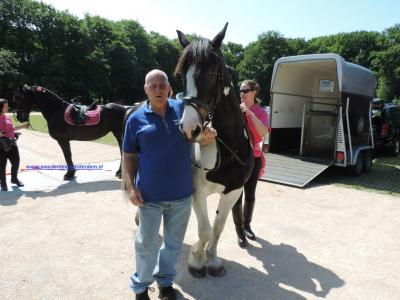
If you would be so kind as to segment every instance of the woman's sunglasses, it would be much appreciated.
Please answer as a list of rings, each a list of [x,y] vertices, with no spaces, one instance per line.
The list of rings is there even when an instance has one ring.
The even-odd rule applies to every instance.
[[[245,94],[251,91],[254,91],[251,89],[244,89],[239,91],[241,92],[239,93],[245,93]]]

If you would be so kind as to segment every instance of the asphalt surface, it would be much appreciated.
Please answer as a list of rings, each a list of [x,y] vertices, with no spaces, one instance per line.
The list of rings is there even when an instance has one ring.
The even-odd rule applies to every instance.
[[[253,299],[400,299],[400,244],[398,240],[400,224],[400,199],[396,197],[355,190],[329,185],[314,185],[301,189],[259,181],[253,228],[259,238],[245,249],[237,247],[232,219],[229,217],[217,250],[228,273],[224,278],[207,277],[203,279],[192,278],[187,271],[187,255],[190,247],[197,239],[197,222],[193,212],[184,243],[184,250],[177,266],[178,273],[175,286],[179,291],[179,299]],[[62,181],[64,171],[48,170],[26,170],[28,165],[66,164],[57,143],[45,134],[23,130],[19,145],[22,159],[20,177],[26,187],[18,188],[10,184],[11,192],[0,192],[0,299],[135,299],[129,287],[129,277],[135,270],[134,236],[135,232],[134,218],[135,208],[122,200],[119,180],[114,177],[119,161],[118,148],[91,142],[72,142],[72,151],[75,164],[102,164],[102,170],[80,170],[73,182]],[[218,198],[213,195],[208,203],[210,216],[214,217]],[[150,295],[151,299],[158,299],[157,287]]]

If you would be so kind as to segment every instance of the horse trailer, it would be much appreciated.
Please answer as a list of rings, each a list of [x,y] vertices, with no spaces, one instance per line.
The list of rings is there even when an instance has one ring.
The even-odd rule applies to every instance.
[[[376,84],[376,78],[371,71],[358,65],[347,62],[340,56],[336,54],[313,54],[287,57],[283,57],[277,60],[274,66],[271,83],[270,130],[265,172],[261,179],[295,186],[303,187],[325,170],[332,165],[349,168],[352,174],[356,176],[371,169],[374,143],[372,133],[371,114],[372,100],[375,96]]]

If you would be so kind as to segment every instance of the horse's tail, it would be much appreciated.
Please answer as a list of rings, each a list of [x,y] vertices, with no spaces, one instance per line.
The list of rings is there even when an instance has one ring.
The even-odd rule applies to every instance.
[[[126,107],[125,111],[125,115],[123,119],[123,121],[122,140],[123,140],[125,132],[126,123],[130,115],[145,104],[146,102],[146,100],[139,102],[133,104],[135,105]]]
[[[130,195],[128,187],[129,186],[133,183],[129,182],[128,176],[126,176],[126,170],[124,161],[124,157],[122,157],[121,166],[122,171],[121,182],[122,197],[125,201],[126,202],[130,202]],[[139,225],[139,209],[137,209],[135,216],[135,221],[136,225]]]
[[[129,193],[128,188],[131,184],[129,181],[128,176],[126,176],[126,170],[124,161],[125,161],[124,157],[124,153],[122,153],[121,166],[122,175],[121,180],[121,187],[122,193],[123,198],[127,201],[129,201],[130,197]],[[124,138],[126,123],[130,115],[134,112],[140,107],[146,103],[146,100],[141,102],[136,103],[132,106],[126,107],[125,110],[125,115],[123,119],[123,120],[122,141]]]
[[[121,163],[121,184],[122,196],[125,201],[128,202],[130,201],[130,197],[128,189],[128,186],[132,183],[130,183],[128,178],[129,178],[126,174],[126,169],[124,161],[125,161],[124,156],[124,154],[122,154]]]

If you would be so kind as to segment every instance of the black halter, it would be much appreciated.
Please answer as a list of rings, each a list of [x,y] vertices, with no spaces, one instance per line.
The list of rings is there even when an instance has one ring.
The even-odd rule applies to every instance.
[[[206,102],[195,97],[191,97],[187,96],[182,99],[182,102],[183,100],[185,106],[189,105],[190,106],[196,111],[200,119],[202,124],[202,128],[204,128],[212,121],[216,104],[217,96],[214,97],[214,100],[211,105]],[[205,119],[199,110],[199,107],[203,107],[207,112]]]
[[[185,106],[188,105],[194,108],[198,115],[202,123],[202,127],[203,129],[212,121],[218,98],[219,91],[218,87],[214,96],[211,102],[209,103],[205,101],[195,97],[191,97],[187,96],[181,99],[183,100]],[[221,138],[217,136],[216,138],[231,154],[241,165],[247,165],[237,154],[238,150],[234,150],[225,143]],[[202,107],[208,112],[204,119],[198,107]],[[221,77],[219,72],[218,77],[219,79],[217,84],[221,85],[221,89],[223,87],[221,84],[222,82]],[[198,164],[194,163],[195,166],[200,167]]]

